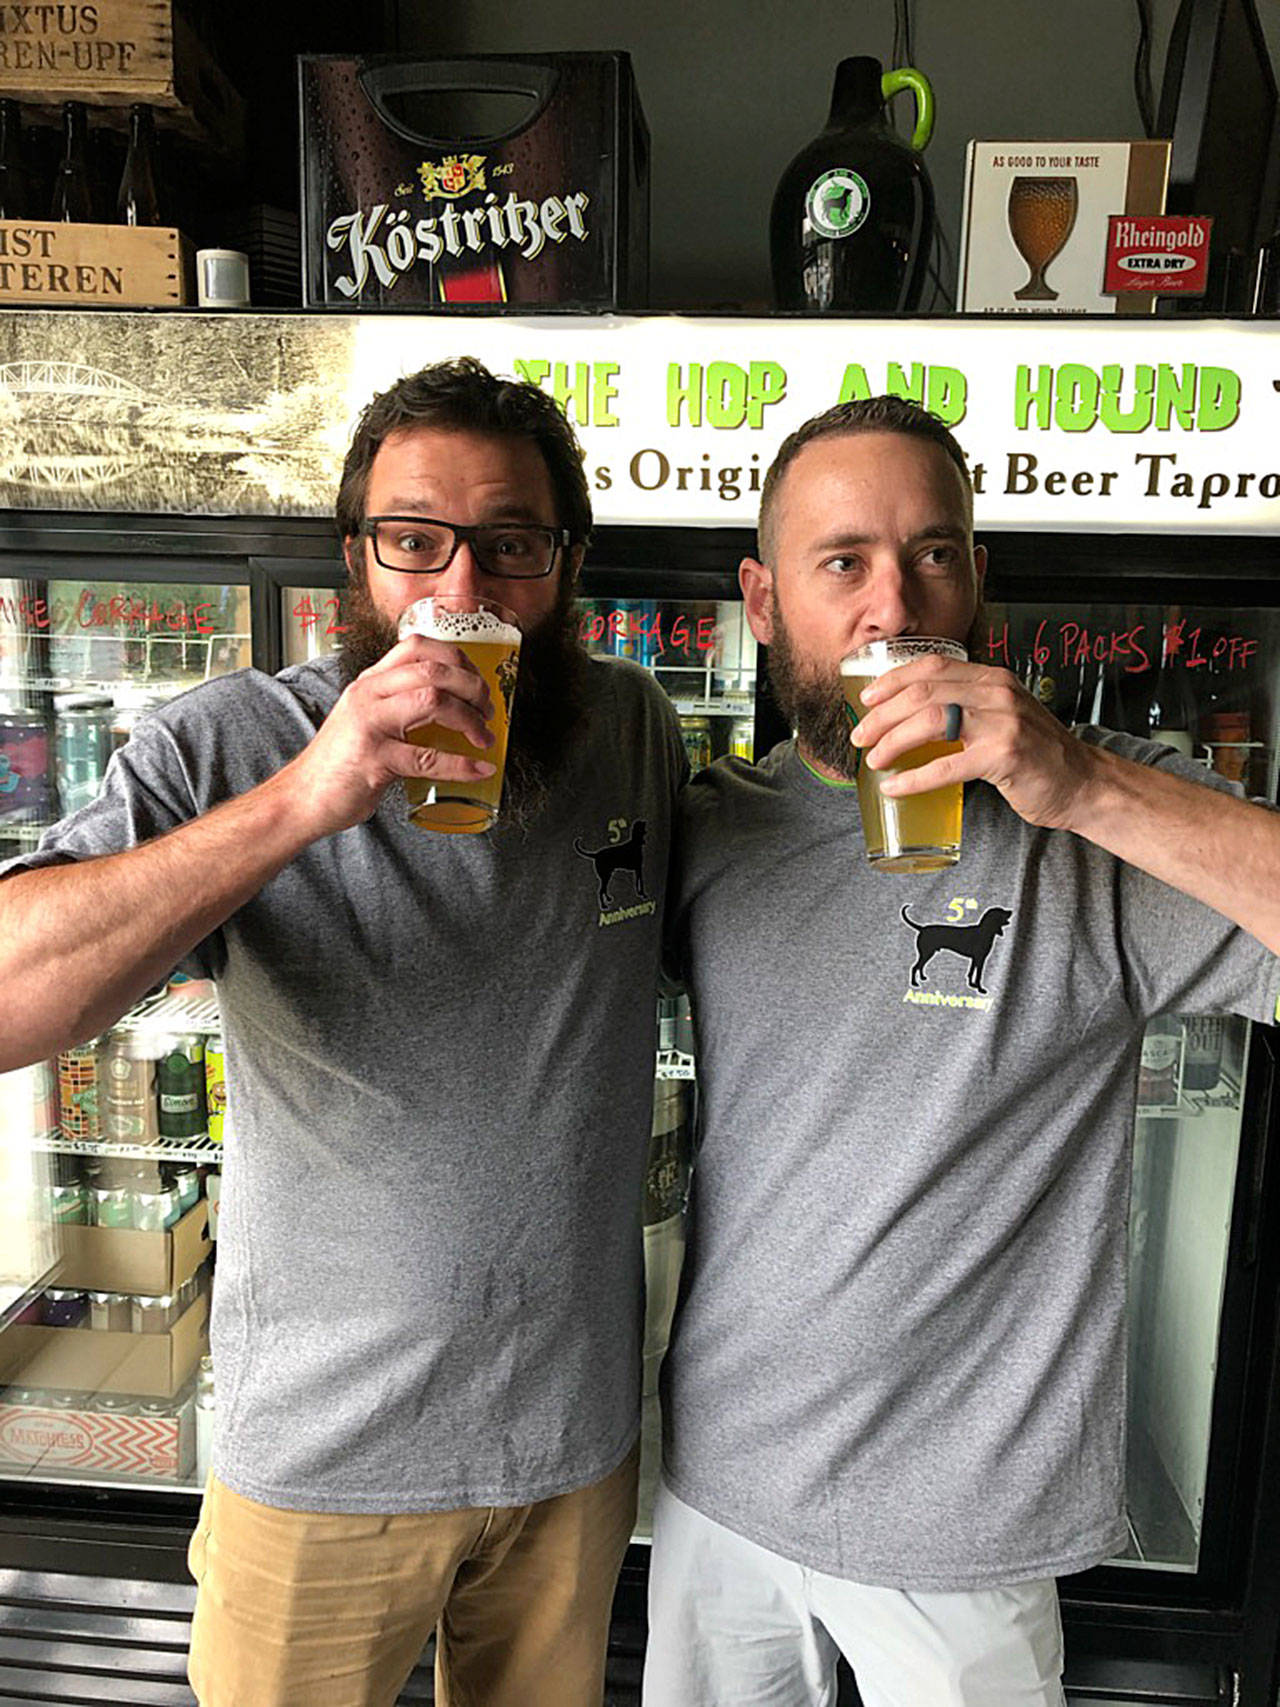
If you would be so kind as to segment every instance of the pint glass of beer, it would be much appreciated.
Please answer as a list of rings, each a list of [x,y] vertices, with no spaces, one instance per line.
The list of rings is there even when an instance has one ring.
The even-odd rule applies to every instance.
[[[956,863],[960,857],[963,793],[959,783],[920,794],[894,798],[881,795],[881,777],[918,768],[941,756],[961,750],[963,744],[934,741],[901,755],[888,769],[872,770],[858,749],[857,788],[868,859],[877,870],[899,873],[928,873]],[[905,637],[869,643],[841,662],[842,685],[850,724],[855,726],[866,713],[861,696],[871,680],[922,655],[936,654],[963,662],[968,657],[963,646],[949,640],[921,637]]]
[[[442,595],[418,599],[401,614],[397,630],[401,639],[414,632],[458,646],[486,681],[494,704],[492,748],[477,748],[460,732],[438,723],[426,723],[406,731],[406,739],[413,744],[491,762],[495,768],[491,776],[475,779],[405,778],[411,821],[420,828],[449,833],[478,833],[489,829],[498,818],[512,701],[516,684],[521,637],[517,617],[501,603],[468,595]]]

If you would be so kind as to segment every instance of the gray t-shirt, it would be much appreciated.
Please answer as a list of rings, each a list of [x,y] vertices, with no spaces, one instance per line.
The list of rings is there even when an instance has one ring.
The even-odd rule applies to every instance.
[[[201,945],[187,964],[218,981],[234,1110],[234,1138],[227,1142],[212,1333],[220,1423],[214,1470],[229,1487],[259,1502],[300,1509],[388,1513],[534,1501],[592,1482],[619,1464],[637,1436],[643,1285],[641,1207],[652,1096],[657,982],[674,799],[686,765],[677,721],[666,695],[636,665],[592,662],[588,726],[548,808],[526,834],[431,835],[408,824],[401,790],[390,790],[370,822],[313,843]],[[264,674],[248,671],[196,688],[145,720],[110,766],[102,795],[6,871],[114,851],[150,838],[263,781],[304,747],[338,698],[335,660]]]
[[[1135,1084],[1144,1021],[1164,1010],[1230,1010],[1269,1021],[1280,993],[1280,961],[1222,917],[1073,835],[1029,827],[984,783],[967,789],[962,861],[951,870],[910,879],[867,867],[855,796],[815,778],[787,742],[756,769],[727,760],[698,775],[684,794],[675,929],[693,995],[702,1110],[680,1310],[663,1373],[665,1475],[678,1497],[741,1534],[812,1568],[864,1583],[944,1592],[1084,1569],[1124,1545],[1126,1231]],[[1165,748],[1093,732],[1120,753],[1205,776]]]

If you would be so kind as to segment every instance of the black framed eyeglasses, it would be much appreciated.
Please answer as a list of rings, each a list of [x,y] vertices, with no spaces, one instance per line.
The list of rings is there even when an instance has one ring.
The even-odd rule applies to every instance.
[[[462,543],[468,543],[481,569],[488,575],[499,578],[519,579],[544,577],[551,572],[558,552],[570,544],[569,529],[519,522],[497,522],[469,525],[420,516],[382,516],[367,517],[359,524],[358,532],[372,540],[375,559],[384,569],[417,574],[444,572]]]

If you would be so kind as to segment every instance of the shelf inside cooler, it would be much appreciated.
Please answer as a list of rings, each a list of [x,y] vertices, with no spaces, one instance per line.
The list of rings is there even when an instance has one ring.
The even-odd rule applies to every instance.
[[[1182,1090],[1175,1102],[1163,1104],[1136,1103],[1136,1114],[1143,1118],[1196,1118],[1220,1110],[1238,1111],[1241,1105],[1242,1086],[1239,1080],[1229,1073],[1222,1073],[1216,1085],[1203,1090]]]
[[[52,827],[52,821],[29,822],[25,821],[15,821],[0,816],[0,841],[18,842],[33,847],[37,845],[47,830]]]
[[[84,674],[73,677],[61,676],[55,677],[28,675],[17,677],[0,677],[0,692],[91,693],[113,694],[123,689],[134,691],[144,690],[148,696],[171,697],[189,689],[198,678],[193,676],[172,680],[141,678],[134,674],[112,677]]]
[[[695,1064],[694,1057],[675,1050],[658,1050],[655,1077],[660,1080],[693,1080],[695,1076]]]
[[[157,1033],[167,1035],[190,1033],[216,1034],[221,1031],[221,1016],[216,996],[189,997],[165,991],[139,1004],[117,1022],[112,1030],[133,1033]]]
[[[712,699],[698,699],[672,695],[672,702],[679,715],[725,716],[737,718],[754,715],[754,703],[750,697],[734,698],[723,696]]]
[[[56,1278],[60,1264],[56,1260],[38,1279],[18,1285],[10,1283],[0,1283],[0,1331],[7,1327],[12,1320],[44,1293],[47,1288]]]
[[[181,1139],[162,1139],[149,1143],[136,1144],[89,1139],[68,1139],[55,1132],[46,1134],[33,1140],[33,1148],[49,1153],[152,1160],[174,1162],[180,1161],[213,1164],[221,1163],[224,1145],[205,1134],[200,1134]]]

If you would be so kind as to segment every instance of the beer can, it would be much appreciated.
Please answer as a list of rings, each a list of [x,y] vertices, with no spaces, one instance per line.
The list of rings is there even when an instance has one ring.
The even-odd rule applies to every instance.
[[[91,1211],[94,1227],[133,1227],[133,1205],[129,1200],[129,1193],[121,1186],[101,1186],[95,1186],[91,1194],[93,1201]]]
[[[103,1392],[96,1395],[96,1409],[105,1414],[132,1414],[137,1410],[138,1401],[133,1395]]]
[[[205,1060],[208,1138],[217,1143],[224,1142],[226,1131],[227,1100],[225,1054],[225,1044],[221,1035],[213,1034],[206,1039]]]
[[[656,1083],[646,1177],[643,1218],[646,1225],[662,1222],[683,1211],[689,1182],[690,1156],[687,1109],[689,1090],[687,1083],[676,1080],[661,1080]]]
[[[666,1053],[675,1049],[676,1004],[674,998],[660,996],[658,1006],[658,1049]]]
[[[632,619],[635,626],[636,649],[634,655],[639,663],[647,667],[653,667],[660,654],[660,626],[657,600],[641,600]]]
[[[180,1286],[176,1295],[176,1319],[181,1319],[197,1300],[199,1288],[194,1272]]]
[[[51,820],[53,816],[48,773],[48,735],[44,715],[29,708],[0,706],[0,820],[37,823]]]
[[[175,1225],[179,1217],[179,1205],[177,1195],[172,1189],[162,1188],[158,1190],[136,1190],[130,1193],[132,1213],[131,1223],[135,1230],[147,1232],[163,1232]]]
[[[159,1133],[164,1138],[186,1138],[203,1135],[206,1129],[205,1068],[205,1049],[203,1036],[191,1034],[169,1039],[159,1064]]]
[[[62,1052],[57,1056],[61,1132],[65,1139],[83,1141],[99,1141],[102,1137],[100,1090],[100,1038]]]
[[[176,1301],[173,1295],[154,1296],[150,1295],[134,1295],[132,1299],[132,1332],[142,1334],[161,1334],[169,1332],[176,1318]]]
[[[754,761],[754,725],[750,717],[734,720],[730,728],[729,751],[732,756],[742,759],[749,763]]]
[[[606,615],[606,635],[607,649],[610,654],[639,661],[641,637],[640,630],[641,601],[618,598]]]
[[[210,1240],[216,1242],[218,1235],[221,1188],[221,1169],[209,1169],[206,1178],[206,1194],[208,1202],[209,1230]]]
[[[36,1136],[54,1133],[58,1130],[59,1122],[58,1097],[58,1083],[55,1065],[52,1061],[41,1061],[33,1064],[24,1070],[31,1092],[30,1116],[31,1120],[31,1130]]]
[[[676,1000],[675,1043],[676,1050],[686,1055],[694,1055],[694,1035],[690,1001],[688,995],[680,995]]]
[[[48,1199],[50,1212],[49,1219],[54,1223],[66,1225],[87,1225],[89,1221],[89,1208],[88,1193],[82,1184],[75,1182],[55,1184],[49,1188]]]
[[[81,1410],[86,1408],[86,1395],[81,1391],[65,1390],[46,1390],[38,1394],[37,1400],[46,1410]]]
[[[104,1136],[113,1143],[152,1144],[160,1137],[155,1046],[135,1034],[117,1033],[109,1037],[101,1054],[101,1116]]]
[[[127,1295],[111,1292],[90,1292],[89,1297],[89,1325],[94,1330],[132,1332],[132,1299]]]
[[[68,815],[93,801],[97,796],[112,749],[113,702],[109,696],[88,694],[55,695],[54,773],[62,815]]]
[[[706,717],[683,716],[680,720],[683,740],[691,769],[695,772],[711,764],[712,758],[710,723]]]
[[[178,1202],[179,1219],[197,1204],[200,1196],[200,1176],[197,1168],[189,1164],[182,1164],[162,1169],[162,1176],[167,1187],[175,1192]]]
[[[88,1313],[88,1297],[84,1291],[71,1289],[49,1289],[45,1292],[42,1319],[46,1327],[73,1327],[83,1325]]]

